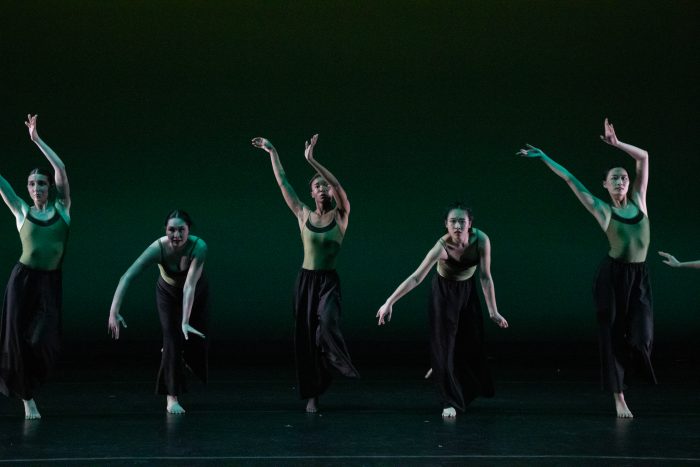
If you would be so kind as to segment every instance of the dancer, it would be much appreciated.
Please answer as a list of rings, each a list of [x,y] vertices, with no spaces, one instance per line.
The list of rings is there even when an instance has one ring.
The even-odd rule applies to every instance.
[[[443,404],[442,416],[446,418],[456,418],[456,410],[464,411],[469,403],[478,396],[492,397],[494,393],[493,381],[487,364],[483,338],[483,320],[481,307],[476,289],[475,273],[478,265],[480,283],[491,319],[501,328],[508,328],[508,322],[498,312],[493,281],[490,270],[491,258],[491,247],[489,237],[482,231],[472,227],[473,218],[471,210],[462,203],[454,203],[446,209],[444,221],[447,233],[440,238],[428,253],[414,273],[402,282],[377,312],[378,325],[384,325],[390,321],[395,303],[422,282],[432,267],[437,263],[437,271],[432,280],[432,290],[429,309],[431,361],[432,366],[425,378],[432,376],[438,388]]]
[[[315,203],[313,210],[302,202],[288,181],[276,150],[268,139],[257,137],[252,140],[253,145],[269,153],[274,174],[286,203],[297,218],[304,250],[303,264],[297,278],[294,297],[295,333],[295,353],[300,396],[307,401],[306,412],[313,413],[318,410],[319,396],[325,392],[331,381],[331,367],[348,377],[360,377],[353,365],[339,327],[341,314],[341,293],[339,277],[335,269],[336,261],[348,224],[350,205],[347,195],[334,175],[315,159],[313,152],[319,135],[315,135],[305,145],[305,158],[316,172],[310,182],[311,196]]]
[[[700,269],[700,260],[681,262],[677,260],[674,256],[670,254],[665,252],[659,251],[658,254],[665,258],[662,262],[672,267],[677,268],[689,268]]]
[[[53,168],[54,174],[42,169],[35,169],[30,172],[27,182],[27,188],[33,204],[29,205],[17,195],[8,182],[0,175],[0,194],[14,216],[22,245],[22,255],[12,270],[5,292],[0,329],[0,392],[9,397],[17,397],[23,400],[26,419],[39,419],[41,416],[34,399],[38,387],[45,382],[57,358],[60,348],[61,309],[62,303],[62,277],[61,268],[69,231],[71,202],[67,174],[64,164],[58,156],[39,136],[37,130],[37,116],[28,115],[25,124],[28,128],[31,140],[38,146]]]
[[[120,311],[124,296],[131,281],[149,266],[157,264],[160,272],[156,288],[156,299],[163,335],[163,343],[161,363],[157,378],[156,394],[166,395],[166,409],[168,413],[181,414],[186,412],[177,399],[186,390],[185,365],[206,383],[208,375],[207,342],[203,333],[207,328],[209,301],[208,283],[203,271],[208,245],[200,238],[189,233],[192,223],[190,216],[183,210],[172,210],[165,219],[165,235],[148,246],[121,278],[115,292],[109,315],[108,328],[114,340],[120,337],[120,326],[127,327]],[[190,333],[203,339],[189,339]]]
[[[649,157],[646,151],[618,140],[613,125],[605,118],[603,141],[625,152],[635,160],[636,176],[631,189],[628,173],[624,168],[616,166],[606,172],[603,184],[611,199],[610,204],[594,196],[581,182],[562,166],[555,162],[539,149],[529,145],[518,152],[521,156],[542,160],[552,171],[565,180],[584,207],[593,215],[608,238],[610,248],[608,254],[600,264],[594,284],[594,298],[596,303],[599,328],[602,385],[604,389],[613,393],[618,418],[632,418],[633,414],[628,407],[623,394],[625,374],[637,366],[642,366],[654,385],[656,380],[650,358],[652,349],[653,329],[652,296],[646,259],[650,238],[649,222],[646,199],[648,180]]]

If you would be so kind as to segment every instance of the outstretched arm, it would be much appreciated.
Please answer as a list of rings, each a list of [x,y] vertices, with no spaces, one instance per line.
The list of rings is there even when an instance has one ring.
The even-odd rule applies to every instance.
[[[318,139],[318,134],[314,134],[310,141],[305,141],[305,156],[310,165],[328,182],[332,189],[334,199],[339,210],[345,215],[349,214],[350,210],[350,204],[346,193],[335,176],[324,166],[317,161],[314,156],[313,151]]]
[[[437,242],[433,248],[428,253],[414,273],[402,282],[382,306],[381,306],[376,315],[378,319],[378,325],[382,325],[388,323],[391,319],[393,305],[402,297],[419,285],[424,279],[432,266],[437,262],[444,250],[440,242]]]
[[[261,137],[257,137],[252,140],[253,146],[264,150],[269,153],[271,160],[273,171],[277,182],[281,190],[284,199],[287,205],[298,218],[301,218],[304,206],[297,194],[288,180],[276,150],[270,141]]]
[[[194,334],[200,337],[205,338],[204,334],[189,325],[189,321],[194,301],[196,286],[202,274],[207,252],[207,247],[203,240],[200,240],[193,254],[193,259],[189,267],[188,273],[183,288],[183,300],[182,329],[185,339],[188,340],[188,333]]]
[[[591,194],[589,190],[572,174],[562,166],[554,161],[541,150],[531,145],[527,144],[525,148],[520,149],[517,154],[524,157],[535,159],[540,159],[556,174],[565,181],[576,196],[583,205],[596,219],[603,230],[606,230],[610,219],[611,211],[607,204]]]
[[[15,217],[18,228],[20,227],[25,216],[29,209],[29,207],[26,202],[19,197],[6,179],[0,175],[0,194],[10,210]]]
[[[667,258],[662,262],[668,265],[675,268],[689,268],[700,269],[700,260],[692,261],[681,262],[677,260],[674,256],[670,254],[665,252],[660,251],[658,252],[662,257]]]
[[[149,246],[135,261],[127,270],[121,278],[115,292],[111,306],[108,323],[108,329],[114,339],[119,339],[120,324],[126,328],[126,324],[123,318],[120,314],[120,309],[127,289],[133,279],[149,266],[157,263],[160,255],[160,248],[157,241]]]
[[[604,135],[600,135],[601,140],[612,146],[622,150],[635,159],[636,170],[636,174],[633,187],[633,193],[639,198],[635,200],[645,214],[647,213],[646,202],[646,194],[648,183],[649,163],[649,159],[647,151],[626,143],[619,141],[617,137],[613,126],[606,117],[604,124]]]
[[[55,182],[57,193],[57,200],[65,206],[66,212],[70,212],[71,199],[68,179],[64,163],[52,149],[38,136],[37,129],[37,115],[32,116],[28,114],[25,124],[28,127],[31,140],[35,143],[46,157],[54,169],[55,177]]]
[[[491,248],[490,241],[487,235],[480,231],[479,246],[480,259],[479,272],[479,276],[483,293],[489,313],[490,318],[501,328],[508,328],[508,323],[505,318],[501,316],[498,312],[493,281],[490,270],[491,258]]]

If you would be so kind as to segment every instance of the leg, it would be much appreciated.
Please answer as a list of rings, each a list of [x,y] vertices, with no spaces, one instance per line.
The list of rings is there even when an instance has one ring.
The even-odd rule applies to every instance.
[[[184,338],[181,329],[182,312],[181,307],[182,300],[180,291],[159,279],[157,287],[157,304],[163,335],[163,344],[160,369],[158,373],[156,393],[169,396],[166,408],[171,411],[175,403],[181,412],[172,412],[179,413],[185,412],[177,401],[177,396],[186,390],[184,374],[184,364],[182,355]]]

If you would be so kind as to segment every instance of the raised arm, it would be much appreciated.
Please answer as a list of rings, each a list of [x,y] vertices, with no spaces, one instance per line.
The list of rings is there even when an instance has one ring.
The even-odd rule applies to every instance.
[[[646,200],[646,195],[648,183],[649,165],[649,159],[647,151],[626,143],[619,141],[617,137],[613,126],[606,117],[604,124],[604,135],[600,135],[601,140],[612,146],[622,150],[632,157],[635,161],[636,174],[632,190],[633,195],[637,197],[635,200],[644,213],[647,213]]]
[[[16,219],[17,228],[20,228],[29,209],[29,207],[26,202],[19,197],[6,179],[0,175],[0,194],[8,207]]]
[[[540,159],[556,174],[565,181],[576,196],[583,205],[596,219],[603,230],[607,229],[610,220],[611,210],[609,206],[597,197],[593,196],[587,188],[572,174],[562,166],[554,161],[541,150],[531,145],[527,144],[525,148],[520,149],[517,154],[524,157],[535,159]]]
[[[662,262],[668,265],[675,268],[689,268],[700,269],[700,260],[692,261],[681,262],[672,255],[666,252],[660,251],[658,252],[662,257],[667,258]]]
[[[37,129],[37,115],[32,116],[28,114],[25,124],[28,127],[31,140],[37,145],[54,169],[55,177],[55,182],[57,193],[57,201],[63,204],[67,213],[69,213],[71,204],[70,192],[68,179],[64,163],[52,149],[38,136]]]
[[[196,286],[202,274],[207,252],[207,247],[204,241],[200,240],[197,244],[193,253],[193,256],[183,288],[183,302],[182,329],[185,339],[188,340],[188,333],[194,334],[200,337],[205,338],[204,334],[189,325],[189,321],[194,300]]]
[[[432,249],[428,253],[419,266],[408,278],[403,281],[380,308],[375,316],[378,318],[378,325],[382,325],[388,323],[391,319],[393,305],[402,297],[419,285],[424,279],[433,265],[439,260],[444,250],[439,240]]]
[[[160,256],[160,248],[156,240],[140,255],[121,277],[114,295],[110,310],[108,325],[108,329],[114,339],[119,339],[120,324],[126,328],[126,324],[123,318],[120,314],[120,310],[126,291],[132,280],[148,267],[157,263]]]
[[[261,137],[257,137],[252,139],[253,146],[264,150],[270,155],[273,171],[277,182],[286,203],[295,215],[300,219],[303,214],[303,204],[288,180],[280,160],[278,153],[270,141]]]
[[[484,233],[479,230],[479,252],[480,256],[479,275],[481,285],[485,300],[491,320],[495,322],[500,328],[508,328],[508,323],[505,318],[500,315],[497,308],[495,292],[493,280],[490,269],[491,261],[491,247],[489,237]]]
[[[310,165],[327,181],[332,189],[333,196],[339,211],[346,217],[350,211],[350,204],[346,193],[335,176],[324,166],[317,161],[314,156],[313,151],[318,139],[318,134],[315,134],[311,139],[305,143],[305,156]]]

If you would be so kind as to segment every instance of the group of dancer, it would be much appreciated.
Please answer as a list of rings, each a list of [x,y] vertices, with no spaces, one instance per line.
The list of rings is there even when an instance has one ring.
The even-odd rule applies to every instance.
[[[23,251],[7,282],[0,326],[0,393],[23,400],[26,419],[41,418],[33,397],[55,363],[60,348],[61,308],[61,270],[70,224],[70,192],[65,166],[55,152],[37,135],[37,117],[28,115],[26,123],[31,138],[54,168],[52,172],[34,168],[26,181],[32,206],[23,201],[0,175],[0,194],[15,217]],[[630,188],[629,172],[617,165],[606,172],[603,183],[611,202],[597,198],[573,175],[539,149],[529,145],[516,153],[526,158],[539,159],[566,182],[585,208],[593,215],[608,238],[610,248],[599,267],[593,288],[599,331],[602,386],[613,394],[617,417],[632,418],[623,394],[625,373],[633,366],[640,366],[654,383],[656,378],[650,361],[653,337],[652,296],[646,259],[650,238],[646,197],[649,161],[648,152],[618,140],[613,127],[606,119],[601,140],[634,158],[636,177]],[[435,265],[429,308],[431,371],[443,406],[442,417],[453,418],[478,396],[493,397],[494,385],[486,360],[482,311],[476,287],[477,273],[491,321],[501,328],[508,328],[508,321],[499,314],[491,270],[491,243],[485,232],[473,226],[473,212],[460,201],[449,206],[444,215],[445,232],[431,248],[416,270],[396,288],[376,314],[380,326],[390,322],[395,302],[419,285]],[[309,413],[318,411],[319,397],[328,389],[334,371],[351,378],[359,377],[340,331],[341,292],[336,263],[349,222],[350,202],[338,179],[313,156],[318,134],[305,143],[305,157],[315,172],[308,185],[314,205],[304,204],[288,180],[275,147],[266,138],[253,138],[252,145],[269,153],[274,175],[286,203],[297,218],[304,254],[294,293],[294,344],[299,391]],[[126,291],[133,279],[152,264],[161,270],[156,287],[156,299],[163,335],[161,362],[155,392],[166,396],[166,411],[177,414],[185,412],[177,397],[186,390],[185,371],[187,367],[206,383],[208,374],[206,333],[208,328],[209,292],[204,269],[207,253],[206,241],[190,233],[193,221],[184,210],[173,210],[165,219],[165,235],[152,242],[120,278],[109,313],[108,330],[115,340],[127,323],[120,312]],[[659,252],[668,266],[700,268],[700,261],[680,262],[669,253]]]

